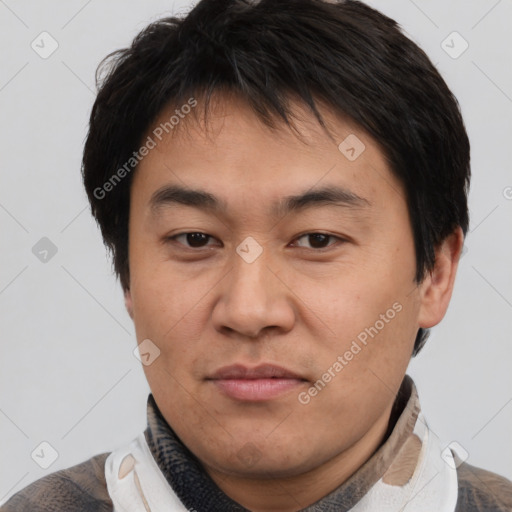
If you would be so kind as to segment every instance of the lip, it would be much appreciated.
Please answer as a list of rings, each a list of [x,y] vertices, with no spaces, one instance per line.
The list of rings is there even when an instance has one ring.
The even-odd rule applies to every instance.
[[[224,367],[222,367],[206,380],[211,382],[224,394],[233,399],[244,401],[265,401],[277,398],[303,385],[306,379],[297,374],[283,367],[270,364],[262,364],[252,368],[247,367],[243,365],[236,364]]]

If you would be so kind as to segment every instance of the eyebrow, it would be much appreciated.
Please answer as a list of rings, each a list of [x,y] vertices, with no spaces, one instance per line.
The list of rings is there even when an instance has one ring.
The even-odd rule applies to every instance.
[[[310,208],[328,205],[356,208],[366,208],[371,206],[370,202],[366,199],[345,188],[337,186],[327,186],[321,188],[311,189],[299,194],[284,197],[272,205],[271,212],[274,216],[281,216],[293,212],[298,212]],[[166,185],[153,193],[149,202],[149,206],[153,215],[157,215],[162,208],[176,204],[192,207],[213,213],[219,213],[227,211],[227,202],[206,191],[175,185]]]

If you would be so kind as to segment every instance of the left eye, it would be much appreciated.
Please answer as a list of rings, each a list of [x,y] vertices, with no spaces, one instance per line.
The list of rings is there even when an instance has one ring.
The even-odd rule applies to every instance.
[[[328,247],[334,244],[329,244],[329,239],[335,239],[341,241],[341,239],[332,235],[327,234],[323,233],[308,233],[303,235],[295,240],[299,241],[304,238],[311,246],[306,248],[319,249]],[[301,248],[306,246],[300,244],[300,243],[298,244]]]

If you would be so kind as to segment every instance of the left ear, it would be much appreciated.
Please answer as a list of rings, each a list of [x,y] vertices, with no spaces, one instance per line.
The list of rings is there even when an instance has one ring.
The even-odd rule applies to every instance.
[[[418,322],[419,327],[428,328],[435,326],[441,321],[447,310],[452,293],[459,261],[464,241],[464,236],[461,228],[457,227],[435,250],[435,264],[433,269],[419,286],[421,307],[419,311]]]

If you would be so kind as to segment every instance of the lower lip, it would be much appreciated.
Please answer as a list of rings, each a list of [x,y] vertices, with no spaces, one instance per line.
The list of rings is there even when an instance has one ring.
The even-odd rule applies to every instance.
[[[304,381],[297,379],[271,378],[265,378],[261,379],[222,379],[213,381],[218,388],[225,394],[232,398],[247,401],[263,401],[279,397],[287,393],[292,390],[296,389],[304,383]]]

